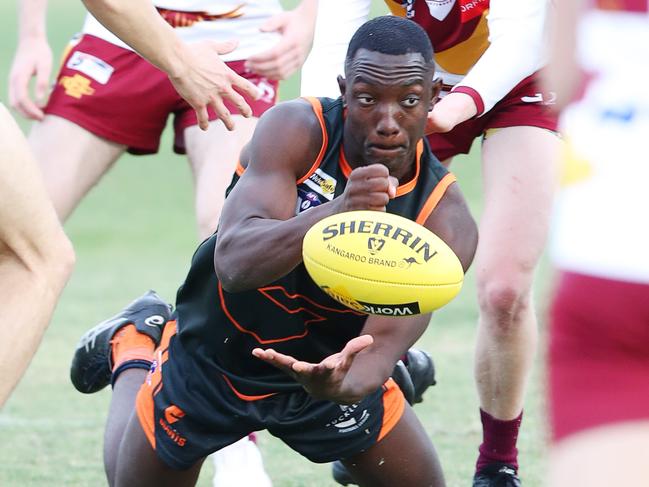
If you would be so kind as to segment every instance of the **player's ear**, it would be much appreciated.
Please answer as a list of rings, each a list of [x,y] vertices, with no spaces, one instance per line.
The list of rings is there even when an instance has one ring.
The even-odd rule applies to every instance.
[[[442,88],[442,82],[441,78],[437,78],[433,80],[431,88],[432,93],[431,94],[431,102],[430,106],[429,111],[431,111],[436,102],[439,100],[439,96]]]
[[[346,105],[345,97],[346,87],[346,80],[342,75],[338,75],[337,80],[341,95],[343,99],[343,105]]]

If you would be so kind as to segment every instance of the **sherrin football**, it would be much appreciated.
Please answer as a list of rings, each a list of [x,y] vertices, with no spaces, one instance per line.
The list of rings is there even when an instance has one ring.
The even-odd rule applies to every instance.
[[[430,312],[443,306],[453,299],[461,289],[464,275],[460,261],[453,251],[436,235],[421,225],[398,215],[375,211],[351,211],[330,216],[316,223],[306,234],[303,241],[303,261],[310,276],[321,289],[334,299],[351,308],[369,314],[396,316],[407,316]]]

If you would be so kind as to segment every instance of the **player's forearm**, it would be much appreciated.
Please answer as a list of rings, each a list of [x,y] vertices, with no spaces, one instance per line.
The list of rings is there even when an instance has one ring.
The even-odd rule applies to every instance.
[[[477,105],[478,115],[487,112],[522,80],[541,68],[546,57],[545,46],[546,41],[545,22],[548,8],[548,0],[493,0],[490,5],[490,12],[488,17],[490,45],[475,65],[458,85],[472,89],[480,95]]]
[[[357,355],[343,383],[340,396],[333,401],[344,403],[352,403],[357,401],[381,387],[391,375],[397,362],[417,340],[423,333],[429,324],[431,315],[430,313],[406,318],[396,318],[376,316],[370,316],[362,333],[372,335],[375,342]]]
[[[150,62],[172,77],[181,76],[186,47],[176,34],[173,29],[159,14],[151,2],[147,0],[83,0],[86,7],[103,25]]]
[[[47,0],[21,0],[19,6],[19,17],[18,21],[19,33],[19,42],[29,39],[36,38],[46,38],[46,20]]]
[[[252,289],[266,285],[284,276],[302,262],[302,241],[309,228],[322,219],[336,212],[335,207],[332,202],[317,206],[292,218],[285,220],[275,220],[264,218],[251,218],[236,227],[236,232],[220,231],[215,252],[215,270],[224,289],[230,293]]]

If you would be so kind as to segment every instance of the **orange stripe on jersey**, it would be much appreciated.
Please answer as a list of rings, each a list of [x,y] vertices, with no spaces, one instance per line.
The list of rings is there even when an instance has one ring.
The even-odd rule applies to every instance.
[[[402,17],[406,17],[406,8],[401,0],[384,0],[393,15]]]
[[[436,207],[450,185],[456,181],[456,177],[451,173],[447,173],[435,187],[429,196],[416,219],[416,223],[423,225]]]
[[[261,344],[268,344],[282,342],[302,338],[310,332],[305,328],[304,333],[298,335],[273,339],[263,339],[256,333],[243,327],[232,315],[226,307],[221,283],[219,281],[218,286],[219,294],[222,310],[230,321],[235,327],[235,328],[241,332],[252,336],[255,340]],[[322,321],[323,317],[321,320],[312,320],[315,321]]]
[[[156,350],[155,355],[157,362],[154,369],[150,371],[140,389],[136,398],[136,412],[142,428],[149,442],[155,451],[156,445],[155,437],[154,406],[154,402],[153,398],[162,388],[162,364],[168,360],[168,350],[170,341],[177,331],[176,320],[167,323],[164,329],[161,341],[159,346]]]
[[[403,415],[405,408],[405,398],[398,386],[391,377],[383,386],[384,391],[383,396],[383,419],[381,429],[377,438],[377,442],[380,442],[397,424]]]
[[[325,154],[328,143],[328,135],[323,115],[322,106],[319,100],[314,97],[304,97],[304,99],[310,103],[320,124],[323,138],[321,148],[315,161],[306,174],[297,181],[299,185],[311,176],[319,166]]]
[[[415,174],[413,178],[407,182],[398,186],[396,193],[397,197],[407,194],[415,188],[420,172],[420,162],[424,147],[423,140],[420,140],[417,145],[416,150],[416,165]],[[345,177],[349,178],[352,171],[352,168],[346,159],[342,144],[341,146],[339,160],[339,165],[342,170]]]
[[[239,160],[238,159],[237,164],[235,170],[236,174],[240,177],[242,176],[245,171],[245,168],[241,165],[241,161]]]
[[[225,381],[230,388],[238,398],[244,401],[254,401],[261,400],[275,395],[278,393],[271,393],[260,395],[246,395],[237,391],[231,382],[226,375],[222,374],[222,376]]]

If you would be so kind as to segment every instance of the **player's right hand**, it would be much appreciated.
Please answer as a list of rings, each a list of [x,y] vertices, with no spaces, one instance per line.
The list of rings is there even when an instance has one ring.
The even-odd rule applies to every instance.
[[[241,93],[249,95],[253,99],[259,98],[260,92],[254,84],[238,75],[221,60],[219,55],[228,53],[236,48],[237,42],[219,42],[204,40],[190,45],[184,58],[184,65],[179,70],[169,77],[176,90],[189,104],[196,111],[199,127],[206,131],[209,125],[208,106],[211,106],[228,130],[234,130],[234,122],[230,113],[222,100],[226,98],[233,102],[243,117],[250,117],[253,112]]]
[[[381,164],[373,164],[356,168],[351,172],[344,192],[341,197],[333,200],[340,206],[340,212],[359,210],[365,210],[386,211],[386,207],[390,199],[396,197],[396,189],[398,185],[398,180],[389,174],[388,168]]]
[[[44,116],[43,108],[47,92],[52,63],[52,53],[46,39],[42,38],[31,38],[21,40],[16,51],[9,77],[9,100],[10,106],[26,118],[34,120],[42,120]],[[29,90],[30,80],[35,76],[35,101],[31,98]]]

